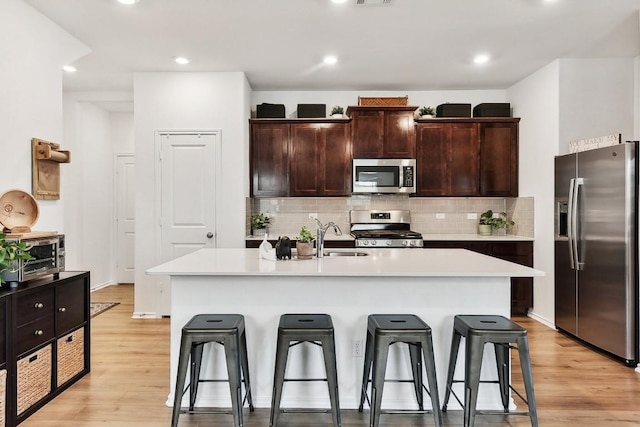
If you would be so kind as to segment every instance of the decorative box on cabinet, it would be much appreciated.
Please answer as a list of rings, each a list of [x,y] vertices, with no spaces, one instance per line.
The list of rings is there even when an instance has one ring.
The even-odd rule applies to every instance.
[[[353,158],[415,158],[415,137],[414,114],[417,106],[349,106],[345,113],[352,118],[351,136],[353,147]]]

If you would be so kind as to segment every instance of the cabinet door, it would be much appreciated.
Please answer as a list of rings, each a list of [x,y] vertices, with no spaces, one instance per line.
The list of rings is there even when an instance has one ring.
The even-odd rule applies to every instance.
[[[251,195],[258,197],[270,197],[287,196],[289,187],[289,164],[288,160],[289,150],[289,125],[280,123],[253,123],[251,127],[250,161],[251,165]]]
[[[347,196],[351,194],[351,182],[352,178],[351,159],[350,124],[327,124],[322,127],[324,145],[324,149],[321,155],[321,160],[323,175],[323,184],[321,195],[328,196]]]
[[[518,122],[512,123],[480,123],[480,130],[480,190],[482,196],[497,196],[518,197]]]
[[[409,111],[384,111],[383,142],[383,156],[390,158],[415,158],[415,129],[413,112]]]
[[[370,110],[368,111],[354,111],[352,114],[353,119],[352,124],[352,132],[353,154],[353,158],[379,158],[383,156],[383,144],[384,112],[377,110]]]
[[[314,124],[292,124],[291,129],[290,181],[291,189],[290,194],[293,196],[313,196],[317,195],[321,186],[320,159],[322,150],[323,152],[321,129],[320,125]]]
[[[80,278],[56,287],[55,292],[55,313],[56,335],[59,336],[81,325],[88,317],[85,309],[87,304],[86,303],[85,281]]]
[[[471,123],[420,123],[418,127],[417,148],[416,146],[418,166],[417,194],[423,196],[477,196],[479,192],[479,145],[477,124]]]
[[[350,194],[351,172],[351,148],[349,142],[349,125],[344,123],[316,123],[312,124],[291,124],[291,154],[290,158],[291,186],[290,195],[295,196],[344,196]]]

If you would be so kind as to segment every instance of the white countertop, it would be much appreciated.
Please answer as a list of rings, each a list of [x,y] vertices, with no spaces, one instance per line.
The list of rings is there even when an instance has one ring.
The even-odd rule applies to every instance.
[[[367,252],[369,256],[346,256],[315,258],[304,260],[299,259],[271,261],[259,258],[259,249],[215,249],[205,248],[149,269],[145,273],[153,275],[190,276],[214,275],[221,276],[353,276],[359,277],[374,276],[417,277],[522,277],[543,276],[545,272],[463,249],[356,249],[360,252]],[[332,249],[332,251],[354,251],[354,249]]]
[[[471,234],[422,234],[423,240],[428,241],[497,241],[534,241],[534,237],[529,237],[514,235],[502,235],[482,236],[476,233]],[[344,233],[340,236],[330,234],[326,236],[325,241],[351,241],[355,239],[348,233]],[[248,235],[245,240],[263,240],[263,236],[256,236]],[[288,236],[294,240],[298,233],[282,233],[281,236]],[[279,236],[277,235],[269,235],[269,240],[277,240]]]

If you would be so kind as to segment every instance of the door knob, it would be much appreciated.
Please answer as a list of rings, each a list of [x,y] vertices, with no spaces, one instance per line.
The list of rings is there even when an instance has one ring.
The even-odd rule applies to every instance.
[[[208,232],[207,234],[207,238],[212,238],[214,236],[212,232]]]

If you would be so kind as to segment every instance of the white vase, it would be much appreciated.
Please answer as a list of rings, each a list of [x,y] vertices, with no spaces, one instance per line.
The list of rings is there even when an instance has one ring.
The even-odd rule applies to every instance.
[[[342,118],[343,116],[343,114],[339,113],[334,113],[336,114],[332,114],[331,117],[334,118]]]
[[[264,237],[265,233],[266,233],[266,229],[264,228],[260,229],[254,229],[253,232],[253,236],[260,237]]]

